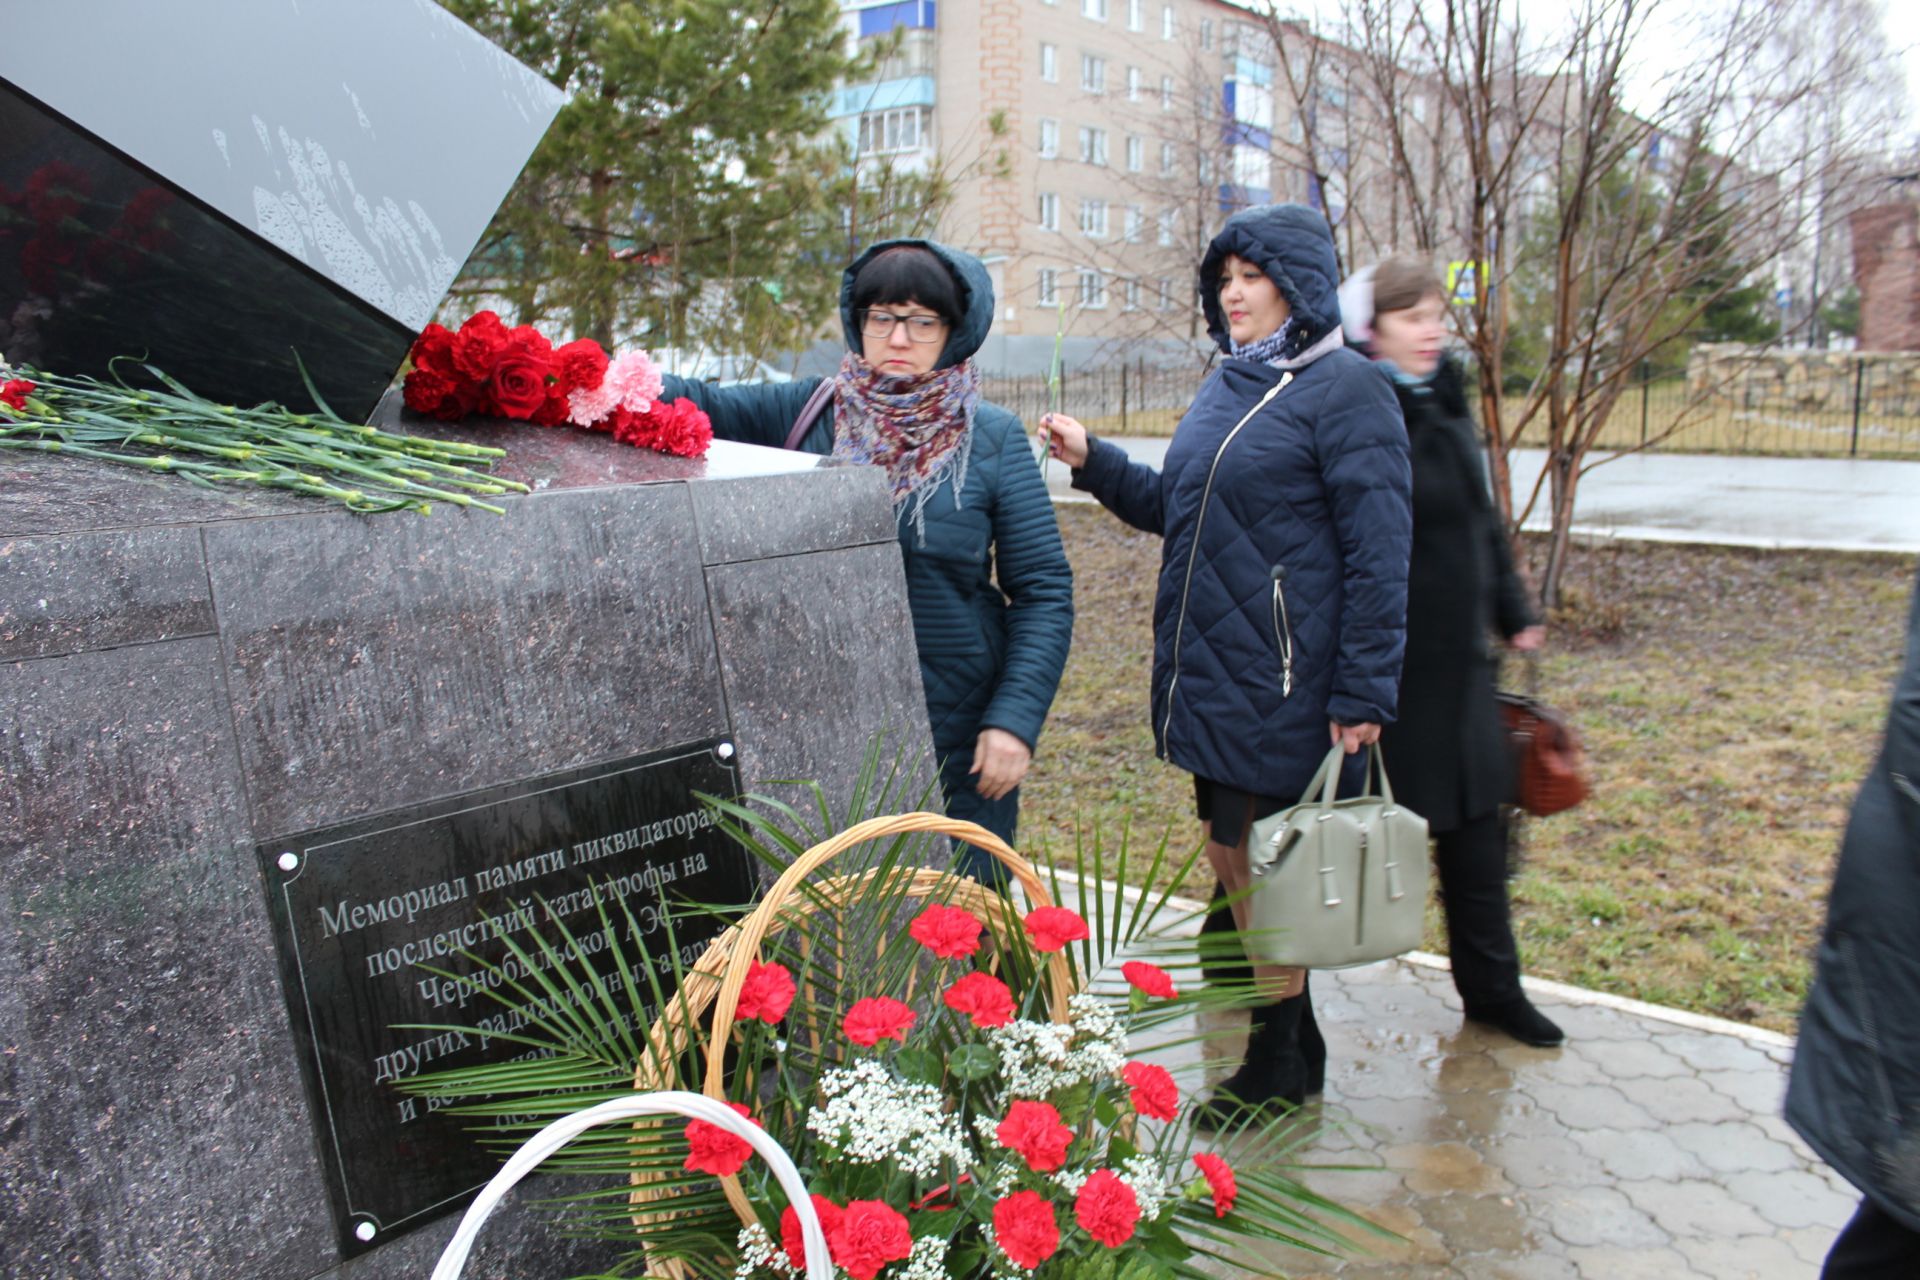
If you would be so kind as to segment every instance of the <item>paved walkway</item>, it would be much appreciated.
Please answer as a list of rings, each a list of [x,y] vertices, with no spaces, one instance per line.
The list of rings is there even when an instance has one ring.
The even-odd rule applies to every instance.
[[[1596,469],[1582,480],[1577,500],[1576,531],[1590,535],[1770,547],[1799,547],[1857,551],[1920,552],[1920,462],[1843,459],[1766,458],[1649,453],[1622,457]],[[1513,456],[1515,493],[1523,499],[1540,474],[1545,452],[1519,449]],[[1116,439],[1135,458],[1157,466],[1165,455],[1166,439]],[[1071,490],[1068,469],[1053,463],[1047,467],[1049,486],[1058,501],[1087,500]],[[1528,522],[1529,529],[1548,527],[1543,514]]]
[[[1331,1050],[1327,1094],[1304,1113],[1303,1163],[1360,1167],[1303,1174],[1306,1185],[1406,1238],[1339,1261],[1277,1248],[1239,1273],[1317,1280],[1812,1280],[1830,1243],[1857,1203],[1857,1194],[1813,1156],[1779,1117],[1791,1042],[1780,1035],[1530,980],[1534,1000],[1570,1034],[1564,1048],[1538,1051],[1463,1022],[1444,962],[1401,961],[1314,976],[1315,1003]],[[1236,1039],[1211,1041],[1204,1056],[1238,1052]]]

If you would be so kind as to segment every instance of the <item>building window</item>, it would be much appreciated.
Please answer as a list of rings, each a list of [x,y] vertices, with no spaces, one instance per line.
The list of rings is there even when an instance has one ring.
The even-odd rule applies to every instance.
[[[1100,199],[1083,199],[1080,204],[1079,226],[1082,233],[1093,239],[1105,239],[1108,234],[1108,202]]]
[[[1144,211],[1140,205],[1130,205],[1125,208],[1124,219],[1124,239],[1130,243],[1137,243],[1142,236],[1144,224]]]
[[[1059,231],[1059,200],[1056,193],[1042,192],[1038,198],[1038,221],[1042,229],[1049,231]]]
[[[1107,0],[1081,0],[1081,5],[1083,16],[1100,21],[1105,21],[1107,17]]]
[[[1167,278],[1161,278],[1156,281],[1157,289],[1157,308],[1162,311],[1170,310],[1172,306],[1172,281]]]
[[[1170,142],[1162,142],[1160,149],[1159,170],[1162,176],[1170,175],[1175,171],[1176,149],[1174,144]]]
[[[1413,116],[1418,123],[1425,124],[1427,120],[1428,109],[1427,98],[1423,95],[1415,94],[1410,97],[1409,104]]]
[[[1058,77],[1057,64],[1057,49],[1055,45],[1043,42],[1040,46],[1040,75],[1042,80],[1048,82],[1057,82]]]
[[[1158,216],[1157,243],[1163,247],[1171,247],[1174,243],[1175,210],[1164,210]]]
[[[861,115],[859,122],[859,150],[861,154],[884,154],[911,151],[930,141],[931,118],[929,110],[921,107],[908,107]]]
[[[1140,309],[1141,293],[1141,281],[1137,278],[1129,278],[1122,282],[1123,309],[1127,311],[1136,311]]]
[[[1203,50],[1211,51],[1214,47],[1214,25],[1211,19],[1202,19],[1200,26],[1200,43]]]
[[[1174,78],[1168,75],[1162,77],[1160,90],[1162,111],[1171,112],[1174,107]]]
[[[1171,5],[1164,5],[1162,9],[1161,31],[1163,40],[1174,40],[1176,28],[1174,10]]]
[[[1203,151],[1199,154],[1197,168],[1199,181],[1203,186],[1211,183],[1214,179],[1213,168],[1213,158],[1211,154]]]
[[[1104,308],[1107,304],[1107,287],[1104,275],[1099,270],[1082,268],[1078,274],[1079,305],[1085,308]]]
[[[1043,117],[1039,122],[1039,134],[1038,151],[1041,158],[1054,158],[1058,156],[1060,136],[1058,120]]]
[[[1128,135],[1125,142],[1126,169],[1130,172],[1139,172],[1143,169],[1144,143],[1142,138],[1137,135]]]
[[[1081,61],[1081,86],[1084,91],[1094,94],[1104,94],[1106,59],[1083,53]]]
[[[1087,163],[1104,166],[1108,163],[1107,137],[1106,130],[1083,126],[1078,129],[1080,159]]]
[[[1037,273],[1036,293],[1037,303],[1043,306],[1057,306],[1057,272],[1051,268],[1040,268]]]
[[[1144,17],[1144,0],[1127,0],[1127,26],[1129,31],[1138,32],[1143,31]]]
[[[1143,74],[1137,66],[1129,66],[1126,70],[1126,94],[1128,102],[1139,102],[1143,93]]]

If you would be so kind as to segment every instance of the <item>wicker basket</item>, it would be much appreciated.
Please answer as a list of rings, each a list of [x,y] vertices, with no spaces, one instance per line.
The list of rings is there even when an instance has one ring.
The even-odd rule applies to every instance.
[[[643,1093],[599,1104],[549,1124],[519,1148],[474,1200],[432,1271],[432,1280],[458,1280],[482,1225],[505,1195],[534,1169],[579,1134],[598,1124],[673,1113],[717,1125],[744,1139],[769,1163],[799,1215],[807,1260],[807,1280],[833,1280],[834,1270],[819,1219],[799,1172],[783,1149],[766,1132],[709,1097],[685,1092],[667,1091]]]
[[[997,936],[1017,926],[998,893],[971,880],[926,868],[877,869],[824,880],[807,897],[797,894],[800,884],[833,858],[868,841],[910,833],[930,833],[957,838],[990,854],[1021,884],[1033,908],[1054,903],[1035,866],[982,826],[937,814],[920,812],[866,820],[807,850],[784,871],[753,911],[713,940],[661,1017],[655,1021],[634,1080],[635,1089],[652,1090],[666,1084],[663,1065],[675,1062],[696,1043],[701,1022],[711,1025],[703,1084],[706,1097],[726,1099],[724,1052],[750,965],[759,959],[763,940],[826,906],[837,906],[860,896],[878,876],[895,879],[888,888],[912,900],[938,896],[979,916]],[[1075,983],[1065,951],[1050,956],[1044,969],[1049,1008],[1056,1021],[1066,1021]],[[630,1199],[637,1222],[651,1219],[658,1194],[649,1179],[635,1174]],[[758,1220],[737,1177],[721,1179],[727,1199],[744,1225]],[[659,1260],[650,1272],[684,1280],[685,1271],[670,1260]]]

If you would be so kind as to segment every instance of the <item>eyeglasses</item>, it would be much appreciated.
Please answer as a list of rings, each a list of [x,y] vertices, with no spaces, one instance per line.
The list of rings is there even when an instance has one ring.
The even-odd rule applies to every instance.
[[[910,340],[917,343],[932,343],[940,340],[946,327],[945,321],[939,316],[922,314],[900,315],[877,309],[870,309],[864,312],[862,332],[865,336],[882,340],[891,336],[897,324],[905,323]]]

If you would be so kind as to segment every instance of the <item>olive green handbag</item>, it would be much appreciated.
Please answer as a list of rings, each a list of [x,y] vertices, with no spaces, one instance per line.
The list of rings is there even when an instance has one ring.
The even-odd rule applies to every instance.
[[[1344,752],[1334,744],[1297,805],[1254,823],[1249,844],[1253,888],[1247,949],[1257,962],[1320,969],[1366,964],[1412,951],[1421,942],[1429,872],[1428,824],[1425,819],[1395,803],[1378,745],[1370,747],[1367,790],[1358,796],[1335,800]],[[1370,789],[1377,775],[1379,794]]]

